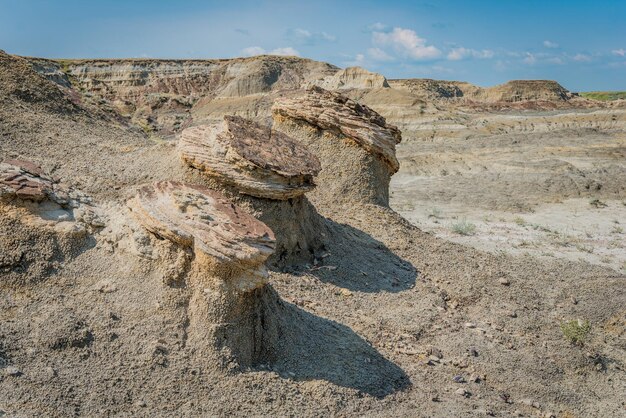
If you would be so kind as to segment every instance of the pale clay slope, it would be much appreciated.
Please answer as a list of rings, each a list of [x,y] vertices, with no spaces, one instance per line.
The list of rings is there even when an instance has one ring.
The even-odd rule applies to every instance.
[[[234,364],[219,364],[208,355],[193,352],[188,304],[194,290],[168,281],[188,268],[188,259],[167,240],[159,239],[133,220],[126,203],[144,183],[175,180],[203,184],[204,177],[180,163],[173,141],[163,141],[117,119],[110,106],[82,93],[62,90],[28,70],[28,62],[0,54],[0,157],[31,159],[64,183],[91,197],[100,220],[74,233],[58,226],[72,224],[73,208],[63,209],[69,216],[44,220],[47,226],[24,223],[24,215],[41,207],[3,207],[0,218],[2,296],[0,300],[0,410],[20,416],[117,415],[155,416],[250,415],[443,416],[536,416],[619,416],[624,411],[624,309],[626,297],[619,271],[586,263],[482,252],[424,233],[382,205],[364,204],[357,192],[342,202],[327,193],[331,186],[308,193],[312,207],[323,217],[326,248],[318,260],[289,272],[270,271],[272,289],[256,312],[274,313],[265,331],[279,337],[268,361],[242,373]],[[543,201],[571,196],[607,201],[610,215],[623,196],[623,154],[619,130],[600,126],[582,130],[574,126],[531,132],[484,136],[471,127],[490,113],[441,110],[448,119],[451,115],[469,126],[448,137],[417,142],[411,134],[396,149],[401,169],[394,177],[414,188],[392,188],[392,206],[404,192],[404,202],[454,202],[476,211],[493,205],[506,211],[533,208],[540,214]],[[583,349],[566,342],[558,326],[562,320],[589,319],[593,328]],[[370,97],[382,97],[399,112],[410,96],[372,89]],[[229,99],[223,109],[260,102],[268,111],[273,101],[260,96]],[[346,147],[342,175],[348,175],[355,159]],[[313,132],[291,126],[303,139],[314,140]],[[498,114],[487,125],[497,131],[502,124]],[[439,111],[432,103],[424,110]]]

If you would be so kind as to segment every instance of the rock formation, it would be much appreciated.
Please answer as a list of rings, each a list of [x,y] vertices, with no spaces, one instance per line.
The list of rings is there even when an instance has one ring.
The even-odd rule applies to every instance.
[[[78,191],[65,186],[48,174],[38,164],[25,160],[7,160],[0,163],[0,230],[4,232],[0,234],[0,271],[3,275],[1,283],[22,284],[36,281],[56,270],[61,262],[71,259],[81,252],[89,243],[90,238],[88,234],[104,226],[104,221],[92,205],[89,197]],[[16,242],[15,236],[29,237]],[[24,275],[19,274],[24,271],[24,266],[29,266]]]
[[[395,153],[395,147],[401,140],[401,133],[396,127],[386,123],[385,119],[373,110],[337,93],[326,91],[318,87],[313,87],[300,96],[278,98],[273,106],[274,128],[290,135],[306,144],[320,158],[322,169],[319,178],[320,189],[317,193],[339,201],[358,201],[383,205],[389,205],[389,178],[400,168]]]
[[[267,226],[232,203],[218,192],[202,186],[173,182],[158,182],[153,185],[142,187],[128,205],[132,213],[144,228],[159,237],[168,240],[177,247],[193,256],[191,267],[184,280],[192,293],[189,305],[189,339],[193,349],[209,356],[218,353],[225,362],[233,359],[243,366],[254,364],[262,355],[262,332],[260,319],[268,274],[264,264],[267,258],[273,253],[275,244],[273,232]]]
[[[23,160],[8,160],[0,163],[0,200],[5,201],[15,198],[39,202],[48,198],[53,192],[53,179],[45,174],[39,166],[29,161]]]
[[[327,76],[320,80],[315,80],[312,84],[328,90],[347,89],[365,89],[388,88],[390,87],[385,77],[381,74],[372,72],[360,67],[348,67],[330,76]]]
[[[282,133],[274,131],[241,117],[227,116],[221,124],[199,126],[186,129],[181,136],[180,143],[181,157],[188,164],[219,180],[234,186],[242,193],[262,198],[283,200],[299,196],[314,188],[313,177],[318,174],[320,167],[319,161],[309,151]]]
[[[179,144],[180,156],[185,163],[201,172],[201,180],[211,187],[218,189],[242,206],[246,207],[276,232],[276,254],[269,260],[272,265],[284,267],[292,263],[312,262],[322,247],[323,222],[303,194],[316,186],[312,179],[320,171],[320,164],[316,157],[298,142],[279,132],[240,117],[228,116],[219,124],[193,127],[183,131]]]
[[[0,163],[0,202],[19,208],[27,210],[29,214],[26,220],[33,220],[38,219],[45,222],[59,223],[66,222],[78,222],[82,225],[73,225],[72,229],[76,229],[81,232],[86,227],[93,227],[97,228],[103,226],[103,222],[95,212],[91,204],[91,199],[83,193],[65,186],[48,174],[39,166],[30,160],[5,160]]]

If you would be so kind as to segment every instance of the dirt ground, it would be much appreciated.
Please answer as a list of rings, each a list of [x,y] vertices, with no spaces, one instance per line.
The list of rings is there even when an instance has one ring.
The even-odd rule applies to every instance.
[[[0,95],[0,159],[26,158],[37,162],[63,182],[88,195],[102,223],[78,230],[63,228],[78,218],[71,208],[63,218],[35,222],[26,209],[2,205],[0,219],[0,417],[59,416],[400,416],[431,417],[468,416],[619,417],[626,413],[626,289],[619,263],[624,259],[623,240],[624,161],[623,132],[581,131],[573,126],[557,133],[518,133],[466,138],[448,134],[449,142],[408,140],[398,151],[403,169],[392,179],[392,206],[418,225],[413,224],[389,208],[356,201],[341,204],[324,194],[309,193],[309,199],[326,224],[326,255],[317,265],[296,265],[289,271],[271,271],[270,284],[275,296],[266,316],[278,334],[274,360],[243,370],[235,364],[217,364],[187,348],[188,288],[165,286],[172,267],[168,261],[150,256],[150,249],[168,244],[134,227],[125,204],[140,184],[158,180],[193,180],[176,155],[174,142],[147,137],[141,130],[63,101],[43,78],[31,80],[27,90],[20,87],[19,78]],[[451,239],[448,224],[464,218],[477,225],[473,235]],[[505,228],[555,256],[512,250],[518,239],[506,238]],[[575,345],[561,325],[577,320],[590,326]],[[555,249],[544,243],[550,229],[569,243]],[[573,262],[561,255],[579,244],[581,249]],[[558,156],[548,157],[537,147],[559,147]],[[53,101],[41,93],[37,83],[50,89]],[[506,244],[491,244],[487,238],[502,236]],[[542,164],[520,164],[535,155]],[[589,219],[589,227],[566,228]]]
[[[622,273],[626,272],[626,199],[626,136],[618,123],[624,119],[623,111],[577,111],[568,110],[508,115],[475,114],[451,130],[441,129],[440,125],[424,122],[423,130],[436,129],[438,137],[409,140],[399,146],[398,154],[403,164],[401,170],[392,180],[392,207],[423,230],[431,231],[440,237],[494,253],[527,254],[539,257],[554,257],[606,265]],[[613,126],[603,124],[609,114]]]

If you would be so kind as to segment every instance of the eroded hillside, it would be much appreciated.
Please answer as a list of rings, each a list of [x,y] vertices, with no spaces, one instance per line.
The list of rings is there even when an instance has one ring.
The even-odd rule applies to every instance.
[[[129,61],[114,61],[125,71],[110,71],[112,61],[103,61],[109,81],[77,71],[85,61],[58,62],[0,55],[0,416],[204,416],[208,415],[389,416],[618,416],[624,411],[625,324],[623,276],[616,269],[587,262],[476,250],[416,227],[395,212],[399,181],[413,175],[414,194],[407,201],[424,205],[461,197],[460,203],[471,207],[461,188],[502,190],[504,202],[534,203],[539,193],[520,198],[512,181],[538,166],[508,160],[570,157],[569,164],[540,165],[548,173],[569,172],[573,183],[602,200],[605,189],[620,198],[623,148],[612,138],[624,119],[620,112],[608,117],[608,128],[551,127],[558,114],[534,115],[529,124],[516,116],[496,114],[483,125],[484,113],[468,114],[387,86],[377,75],[294,58],[258,58],[190,63],[204,68],[189,79],[208,77],[206,67],[221,68],[211,89],[186,106],[187,92],[210,87],[188,81],[179,63],[162,62],[173,73],[150,71],[140,65],[161,65],[156,60],[140,61],[136,72],[127,72]],[[449,135],[406,135],[371,108],[344,96],[380,97],[379,106],[402,115],[404,125],[418,127],[454,113],[466,124]],[[598,190],[582,165],[603,167],[607,159],[615,159],[618,170],[605,175]],[[292,90],[307,83],[335,86],[337,91]],[[517,134],[482,135],[498,126],[511,126]],[[562,150],[550,149],[553,132],[560,132]],[[546,129],[539,134],[524,131],[541,120]],[[573,115],[594,120],[607,109]],[[242,113],[264,123],[228,116],[224,113]],[[491,183],[481,183],[483,165]],[[545,177],[539,175],[527,181],[539,185]],[[274,72],[272,61],[286,67]],[[512,175],[498,182],[504,171]]]

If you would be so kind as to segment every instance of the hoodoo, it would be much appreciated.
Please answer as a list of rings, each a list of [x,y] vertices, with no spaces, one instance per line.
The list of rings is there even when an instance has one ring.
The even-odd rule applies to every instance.
[[[339,202],[347,203],[357,201],[388,206],[390,176],[399,170],[399,164],[395,154],[395,147],[401,140],[401,133],[397,127],[387,124],[384,118],[371,109],[337,93],[327,91],[318,87],[313,87],[304,94],[294,97],[282,97],[277,99],[272,109],[275,129],[283,132],[304,143],[321,161],[322,169],[318,177],[319,189],[316,193]]]
[[[276,252],[269,262],[282,268],[294,262],[311,262],[322,248],[323,221],[303,194],[315,188],[314,178],[320,170],[320,162],[306,147],[282,133],[241,117],[226,116],[221,123],[188,128],[183,131],[179,144],[179,150],[182,160],[191,167],[200,171],[202,180],[210,187],[221,191],[230,198],[257,215],[259,219],[269,225],[276,234]]]
[[[268,274],[264,264],[266,260],[274,251],[275,240],[271,229],[232,203],[218,192],[202,186],[173,182],[159,182],[140,189],[135,197],[128,202],[128,207],[142,226],[155,235],[169,241],[194,255],[192,264],[184,283],[193,290],[189,306],[189,341],[194,350],[209,355],[217,353],[227,361],[233,359],[243,366],[252,365],[263,356],[262,308]]]

